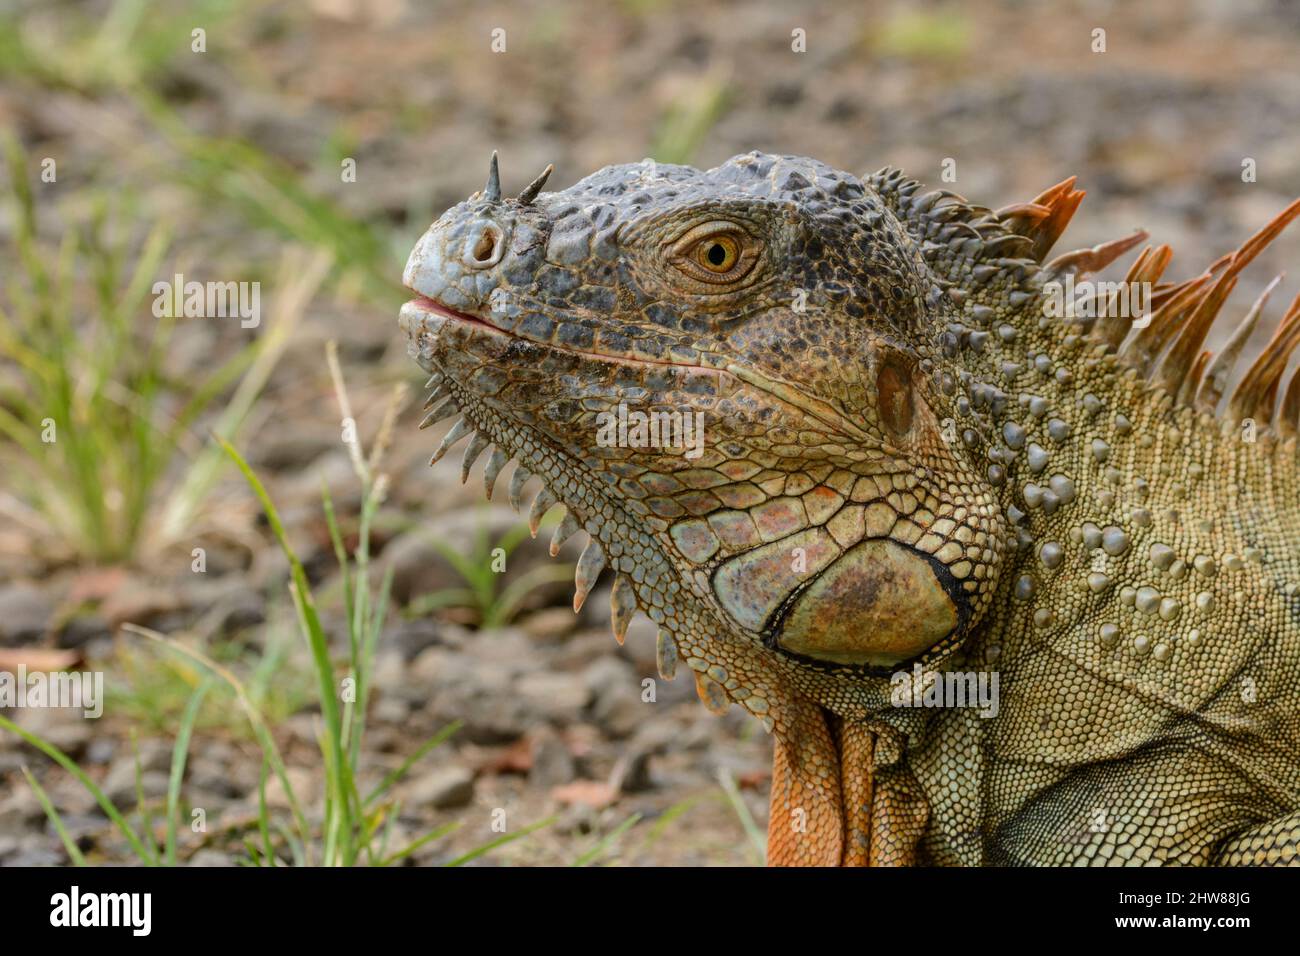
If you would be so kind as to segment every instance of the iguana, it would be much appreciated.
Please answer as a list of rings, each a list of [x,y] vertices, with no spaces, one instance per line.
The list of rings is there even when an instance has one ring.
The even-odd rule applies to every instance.
[[[886,169],[860,179],[811,159],[751,152],[707,171],[649,161],[608,167],[559,192],[541,193],[551,167],[513,199],[503,198],[495,153],[485,188],[441,216],[414,246],[403,281],[418,296],[399,315],[413,357],[432,378],[426,425],[459,414],[433,458],[468,436],[462,474],[490,447],[484,475],[489,496],[504,465],[517,458],[508,493],[515,508],[531,475],[544,484],[530,508],[531,527],[557,502],[567,509],[551,550],[581,528],[591,537],[575,568],[577,609],[606,565],[612,568],[612,626],[620,642],[637,610],[659,625],[657,661],[665,679],[683,661],[709,709],[743,706],[774,735],[768,863],[791,865],[1131,865],[1300,864],[1300,481],[1296,473],[1300,375],[1279,385],[1300,333],[1300,297],[1289,307],[1264,353],[1242,374],[1233,365],[1264,310],[1270,284],[1217,357],[1204,350],[1207,332],[1247,263],[1300,211],[1299,200],[1233,253],[1186,281],[1162,281],[1171,249],[1144,247],[1121,284],[1095,284],[1093,297],[1060,297],[1146,239],[1145,232],[1047,260],[1084,194],[1070,178],[1028,202],[993,211]],[[997,708],[916,706],[963,687],[996,675]],[[702,448],[664,447],[644,421],[672,423],[703,413]],[[1149,291],[1147,311],[1122,308],[1128,289]],[[599,441],[614,414],[640,424]]]

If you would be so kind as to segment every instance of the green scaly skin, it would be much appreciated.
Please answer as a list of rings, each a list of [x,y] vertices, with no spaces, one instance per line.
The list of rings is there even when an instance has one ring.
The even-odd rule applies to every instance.
[[[808,159],[749,153],[708,172],[648,162],[607,168],[558,193],[539,193],[546,174],[515,199],[502,199],[494,159],[487,188],[441,216],[412,251],[404,282],[419,295],[400,315],[413,355],[436,384],[428,423],[460,413],[438,453],[470,434],[465,470],[488,448],[487,488],[513,458],[512,501],[533,474],[542,481],[531,520],[558,501],[568,510],[556,541],[584,529],[592,539],[577,568],[578,605],[606,564],[616,573],[612,612],[619,639],[636,609],[660,625],[659,667],[667,678],[681,659],[710,708],[743,705],[776,736],[768,860],[781,864],[899,865],[1296,863],[1300,828],[1300,534],[1295,437],[1300,385],[1278,386],[1288,353],[1300,338],[1300,299],[1231,397],[1220,402],[1236,345],[1212,364],[1201,352],[1204,335],[1242,266],[1298,212],[1300,203],[1198,279],[1159,285],[1168,249],[1143,251],[1128,278],[1155,284],[1151,325],[1134,333],[1127,318],[1051,318],[1045,284],[1097,270],[1144,238],[1144,234],[1042,263],[1082,197],[1068,182],[997,214],[885,170],[863,180]],[[636,411],[703,413],[704,453],[599,442],[602,421],[621,404]],[[895,673],[997,672],[999,709],[895,707]]]

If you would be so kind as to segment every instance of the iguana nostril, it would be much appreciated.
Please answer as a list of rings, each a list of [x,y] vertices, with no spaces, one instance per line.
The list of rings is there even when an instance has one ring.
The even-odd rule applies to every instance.
[[[479,239],[474,251],[474,257],[476,261],[482,262],[486,262],[490,260],[495,250],[495,236],[486,230]]]

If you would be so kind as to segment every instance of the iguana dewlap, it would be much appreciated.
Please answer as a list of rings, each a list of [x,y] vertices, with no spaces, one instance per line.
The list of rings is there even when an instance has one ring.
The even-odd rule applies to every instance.
[[[467,436],[464,472],[488,449],[487,490],[513,458],[512,504],[532,475],[542,482],[529,521],[559,502],[567,509],[551,550],[581,528],[591,537],[576,570],[578,607],[606,565],[614,570],[613,623],[619,641],[637,610],[659,625],[658,663],[665,679],[684,662],[711,710],[739,703],[775,734],[768,860],[782,864],[1300,864],[1300,486],[1296,467],[1300,377],[1282,378],[1300,334],[1300,297],[1288,308],[1264,354],[1244,371],[1233,364],[1264,309],[1267,289],[1219,356],[1202,351],[1207,332],[1245,265],[1300,211],[1297,201],[1236,252],[1182,283],[1161,282],[1171,250],[1144,248],[1121,285],[1059,309],[1061,282],[1077,285],[1146,238],[1144,233],[1046,261],[1083,195],[1069,179],[1031,201],[994,212],[886,169],[862,180],[809,159],[748,153],[709,171],[651,162],[605,168],[561,192],[540,193],[549,169],[515,199],[502,198],[494,155],[486,189],[445,213],[415,245],[403,279],[418,296],[400,312],[413,356],[432,377],[428,423],[459,415],[434,457]],[[926,691],[997,677],[994,706],[919,706]]]

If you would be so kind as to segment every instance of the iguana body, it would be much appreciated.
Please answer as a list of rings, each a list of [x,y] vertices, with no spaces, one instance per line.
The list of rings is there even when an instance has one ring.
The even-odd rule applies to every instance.
[[[1288,354],[1300,338],[1300,298],[1230,398],[1221,401],[1242,334],[1213,362],[1201,345],[1240,268],[1300,210],[1297,202],[1240,251],[1189,282],[1159,285],[1169,249],[1144,250],[1128,278],[1154,284],[1150,325],[1134,333],[1130,317],[1052,318],[1047,283],[1101,269],[1145,235],[1043,262],[1083,196],[1068,182],[996,214],[886,170],[862,180],[809,159],[747,154],[709,171],[651,163],[610,167],[561,192],[539,194],[545,174],[516,199],[501,199],[494,158],[487,189],[444,214],[412,251],[404,282],[422,297],[403,307],[401,322],[435,389],[428,423],[460,413],[438,452],[471,434],[464,471],[490,446],[486,485],[514,458],[513,503],[531,474],[543,481],[530,521],[559,501],[568,509],[557,543],[580,528],[592,538],[576,570],[579,605],[606,563],[616,572],[612,615],[619,640],[637,609],[660,625],[659,665],[667,678],[681,659],[711,709],[739,703],[776,736],[768,860],[780,864],[904,865],[1300,863],[1300,484],[1295,461],[1300,385],[1279,386]],[[622,403],[631,410],[703,412],[704,453],[597,441],[603,417]],[[897,707],[898,674],[998,673],[999,709]]]

